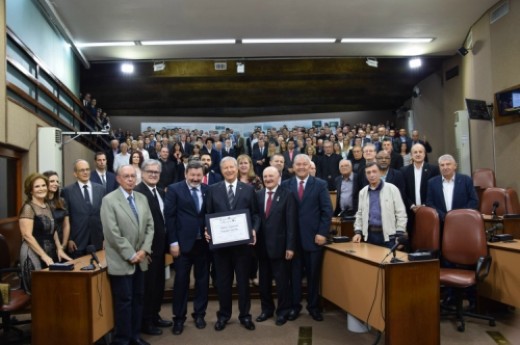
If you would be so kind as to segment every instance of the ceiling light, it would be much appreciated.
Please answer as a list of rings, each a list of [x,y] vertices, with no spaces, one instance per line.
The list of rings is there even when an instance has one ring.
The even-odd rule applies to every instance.
[[[378,68],[378,62],[377,58],[371,57],[367,57],[366,60],[366,64],[371,67],[376,68]]]
[[[337,39],[333,38],[290,38],[276,39],[263,38],[259,39],[242,39],[242,44],[268,44],[289,43],[335,43]]]
[[[156,72],[163,71],[164,70],[166,66],[164,61],[159,61],[161,62],[154,62],[153,68],[154,72]]]
[[[134,65],[131,63],[123,63],[121,66],[121,71],[126,74],[132,74],[134,71]]]
[[[233,39],[209,39],[205,40],[178,40],[156,41],[141,41],[142,45],[148,46],[155,45],[201,45],[224,44],[235,44],[237,40]]]
[[[80,48],[91,47],[106,47],[127,46],[135,46],[135,42],[131,41],[122,41],[118,42],[99,42],[81,43],[77,43],[76,46]]]
[[[409,67],[412,68],[417,68],[421,67],[422,63],[422,60],[419,58],[413,58],[409,60]]]
[[[428,43],[432,42],[434,38],[343,38],[340,43]]]
[[[236,64],[237,68],[237,72],[238,74],[242,74],[245,73],[245,64],[241,62],[237,62]]]

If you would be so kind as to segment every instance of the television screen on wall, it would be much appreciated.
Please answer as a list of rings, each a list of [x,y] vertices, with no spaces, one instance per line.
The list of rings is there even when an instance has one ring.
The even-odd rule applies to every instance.
[[[497,126],[503,125],[512,124],[510,123],[520,122],[520,85],[517,85],[496,93],[495,94],[494,112],[495,118],[495,122]]]
[[[492,118],[485,101],[481,100],[466,99],[466,103],[468,111],[469,118],[475,120],[491,120]]]

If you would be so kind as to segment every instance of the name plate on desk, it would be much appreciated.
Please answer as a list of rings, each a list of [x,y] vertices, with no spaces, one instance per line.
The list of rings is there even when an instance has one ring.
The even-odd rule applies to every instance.
[[[50,265],[49,266],[49,270],[52,271],[70,271],[74,270],[74,264],[71,262],[67,262],[63,263],[54,263]]]
[[[206,215],[206,223],[211,239],[209,243],[210,249],[215,249],[243,244],[248,244],[253,242],[251,219],[250,218],[249,210],[245,209],[243,210],[239,210]]]

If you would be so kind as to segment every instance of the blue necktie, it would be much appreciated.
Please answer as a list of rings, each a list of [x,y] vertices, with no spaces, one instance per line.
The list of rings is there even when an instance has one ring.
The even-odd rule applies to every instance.
[[[130,194],[127,199],[129,203],[131,209],[135,216],[137,221],[139,222],[139,218],[138,215],[134,202],[133,198]]]
[[[197,212],[201,211],[200,210],[199,199],[197,193],[197,188],[192,188],[191,191],[191,195],[193,199]]]

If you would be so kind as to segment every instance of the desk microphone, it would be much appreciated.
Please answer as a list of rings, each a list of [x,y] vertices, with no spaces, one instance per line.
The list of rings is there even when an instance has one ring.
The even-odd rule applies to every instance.
[[[503,224],[501,223],[497,223],[491,227],[487,229],[486,228],[486,233],[491,234],[493,236],[497,231],[498,230],[503,230],[504,228]]]
[[[408,243],[408,239],[404,236],[396,236],[395,240],[395,244],[390,248],[390,250],[387,255],[383,258],[382,262],[384,262],[387,257],[391,254],[393,255],[393,257],[391,261],[393,263],[397,262],[401,262],[401,260],[397,259],[396,256],[396,252],[397,248],[401,245],[407,245]]]
[[[491,213],[494,220],[497,216],[496,211],[499,206],[500,205],[498,201],[494,201],[492,207],[493,205],[492,213]]]
[[[100,262],[96,254],[96,249],[94,245],[88,245],[86,248],[86,252],[92,256],[91,263],[96,262],[101,269],[101,267]]]

